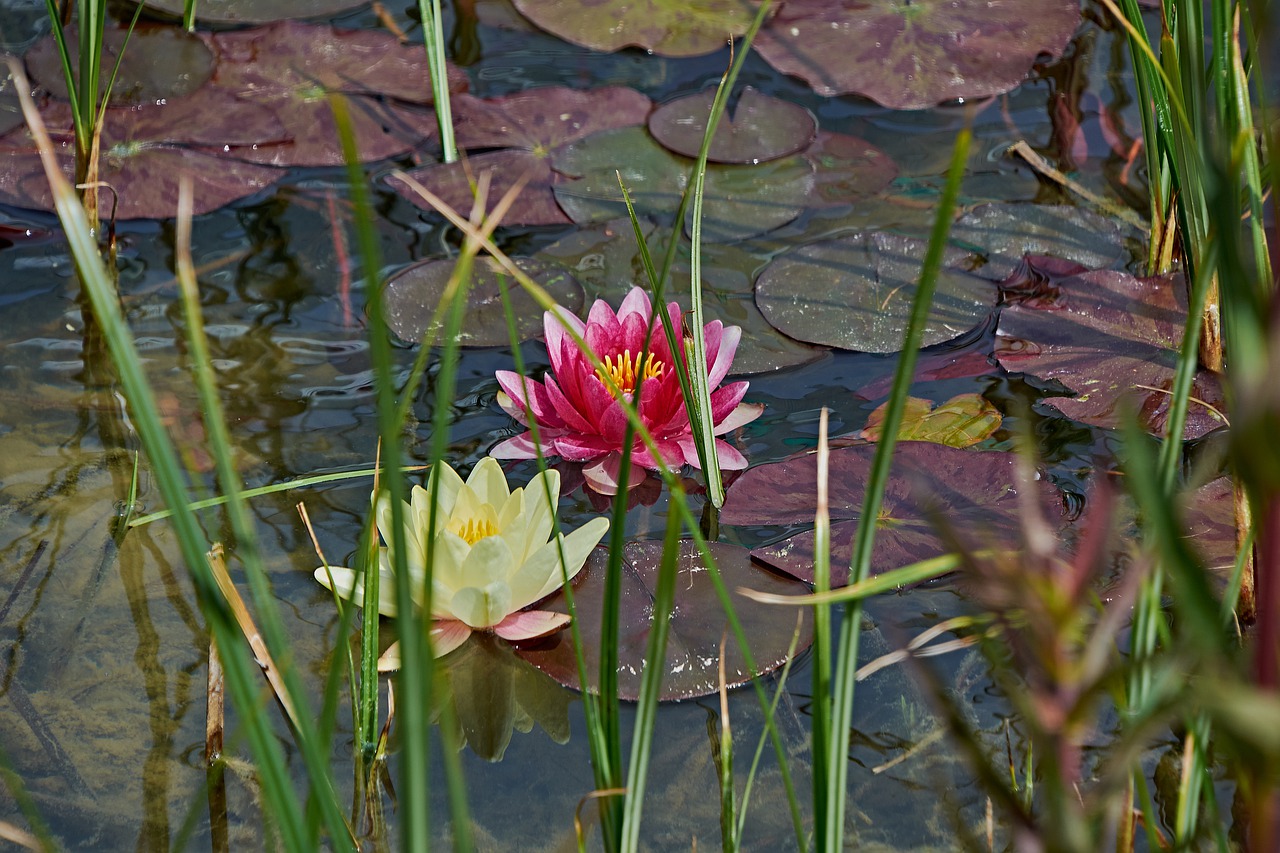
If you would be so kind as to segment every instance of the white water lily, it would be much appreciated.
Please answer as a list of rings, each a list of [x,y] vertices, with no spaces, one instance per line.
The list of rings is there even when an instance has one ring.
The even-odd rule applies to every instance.
[[[434,532],[430,529],[432,484],[412,488],[411,501],[404,504],[404,540],[407,550],[406,561],[418,607],[426,573],[427,542],[434,542],[430,633],[434,654],[439,657],[457,648],[476,630],[490,630],[506,640],[526,640],[548,635],[569,624],[567,614],[524,609],[560,588],[566,576],[572,580],[609,527],[607,518],[595,518],[571,533],[552,538],[553,508],[559,499],[560,477],[555,469],[539,473],[524,488],[509,489],[504,472],[494,458],[485,458],[475,466],[465,483],[451,467],[440,463],[431,476],[439,478]],[[364,592],[354,570],[338,567],[316,569],[315,578],[347,600],[360,601]],[[393,561],[386,545],[380,549],[379,614],[396,615]],[[384,542],[391,543],[391,502],[386,492],[377,498],[376,521]],[[398,669],[398,647],[392,646],[380,661],[380,669]],[[562,550],[566,570],[560,569]]]

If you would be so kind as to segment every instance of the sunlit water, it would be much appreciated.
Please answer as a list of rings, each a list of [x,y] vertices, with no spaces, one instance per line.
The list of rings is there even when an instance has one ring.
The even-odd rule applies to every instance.
[[[112,533],[133,472],[131,454],[105,455],[122,426],[119,398],[103,390],[101,370],[85,363],[83,331],[68,257],[59,239],[14,235],[0,245],[0,653],[0,746],[54,834],[67,847],[89,849],[208,848],[210,828],[203,786],[204,702],[208,639],[171,531],[163,522],[132,530],[116,543]],[[376,433],[359,269],[342,268],[330,214],[346,197],[337,171],[298,171],[264,195],[196,220],[194,240],[205,316],[243,477],[251,487],[373,462]],[[850,762],[849,834],[872,849],[952,849],[957,821],[975,829],[985,813],[985,794],[938,733],[929,700],[902,666],[882,670],[860,686]],[[1053,154],[1052,102],[1059,92],[1084,88],[1085,134],[1077,178],[1094,189],[1114,185],[1124,162],[1097,133],[1097,113],[1108,109],[1137,136],[1136,116],[1125,110],[1121,53],[1113,36],[1086,26],[1062,63],[979,112],[964,202],[1061,199],[1002,150],[1020,137]],[[501,762],[491,763],[467,748],[462,759],[482,849],[571,850],[574,809],[593,786],[580,703],[576,695],[551,685],[545,727],[517,715]],[[927,222],[962,114],[958,108],[897,114],[853,98],[825,100],[752,60],[743,81],[811,107],[824,128],[861,136],[891,152],[902,171],[887,200],[800,220],[769,237],[779,249],[842,229],[865,227],[919,229]],[[337,641],[332,600],[310,577],[317,561],[293,506],[304,500],[330,561],[348,563],[368,507],[368,481],[255,499],[252,506],[298,665],[319,686]],[[603,58],[536,34],[516,34],[479,28],[471,91],[485,97],[543,84],[636,86],[658,101],[702,88],[722,72],[728,54],[674,62],[634,52]],[[121,297],[172,430],[207,477],[173,274],[173,223],[141,222],[121,227]],[[735,439],[756,465],[815,445],[819,410],[830,407],[832,434],[856,431],[879,400],[856,399],[854,391],[892,371],[893,359],[835,352],[803,367],[752,376],[748,400],[766,403],[766,413]],[[655,741],[644,838],[654,850],[717,846],[720,809],[708,725],[719,713],[715,697],[663,707]],[[449,461],[465,471],[514,427],[495,404],[494,370],[513,367],[508,350],[474,350],[461,357],[457,400],[450,401]],[[869,603],[862,657],[869,660],[969,607],[953,582],[945,581]],[[999,691],[975,654],[958,652],[931,663],[995,753],[1020,738]],[[1110,447],[1101,432],[1033,411],[1033,429],[1049,474],[1077,504],[1095,457]],[[379,234],[388,271],[445,251],[456,235],[381,187]],[[923,383],[913,393],[935,399],[982,390],[1011,417],[986,448],[1006,448],[1037,391],[994,367],[984,378]],[[794,843],[772,750],[766,750],[744,835],[749,849],[785,849]],[[802,803],[808,800],[807,657],[794,668],[779,718]],[[261,844],[254,781],[246,766],[233,765],[228,775],[230,848],[250,849]],[[729,701],[742,771],[762,728],[754,694],[738,689]],[[667,513],[662,499],[630,513],[627,532],[636,537],[659,535]],[[551,228],[507,231],[507,244],[529,253],[568,232]],[[350,778],[350,731],[344,715],[332,753],[339,782]],[[51,217],[0,208],[5,228],[54,229]],[[778,529],[724,528],[724,539],[754,546],[779,538]],[[595,514],[580,491],[561,504],[562,519],[571,526]],[[158,508],[159,496],[143,462],[138,488],[143,511]],[[990,352],[993,323],[962,340],[963,351]],[[26,825],[12,795],[0,785],[0,820]],[[232,541],[218,513],[201,516],[211,540]],[[418,427],[408,453],[423,461],[430,436]],[[503,721],[480,720],[471,727],[504,740]],[[413,410],[427,424],[436,402],[427,390]],[[546,364],[541,344],[528,344],[523,356],[536,367]],[[337,22],[371,27],[372,19],[354,14]],[[534,468],[518,464],[510,475],[520,483]],[[401,347],[397,362],[407,371],[414,352]],[[433,793],[443,817],[442,785]]]

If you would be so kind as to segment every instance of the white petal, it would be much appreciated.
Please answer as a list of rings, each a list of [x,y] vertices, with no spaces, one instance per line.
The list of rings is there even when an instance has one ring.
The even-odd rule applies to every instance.
[[[526,563],[528,575],[523,567],[517,578],[512,581],[512,594],[513,609],[519,609],[539,600],[562,586],[565,575],[571,581],[581,570],[591,552],[608,530],[609,520],[599,516],[566,536],[560,537],[565,559],[565,572],[560,569],[560,547],[555,540],[544,544]]]
[[[482,587],[470,587],[459,591],[454,597],[450,610],[455,618],[473,628],[488,628],[501,622],[511,611],[511,589],[505,582],[495,582]]]
[[[467,478],[466,485],[470,486],[482,502],[500,508],[510,493],[504,472],[497,460],[491,457],[485,457],[475,467]]]
[[[357,573],[349,568],[331,566],[328,573],[323,566],[315,570],[314,576],[317,581],[327,588],[335,590],[340,597],[360,606],[363,599],[363,583],[356,583]],[[396,616],[395,577],[385,570],[379,570],[379,601],[378,612],[382,615],[392,617]],[[333,585],[329,580],[329,573],[332,574]]]

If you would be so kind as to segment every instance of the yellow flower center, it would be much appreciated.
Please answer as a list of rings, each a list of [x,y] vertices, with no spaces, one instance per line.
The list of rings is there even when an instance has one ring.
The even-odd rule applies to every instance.
[[[655,379],[662,376],[665,366],[662,361],[653,358],[652,353],[647,356],[638,352],[634,357],[629,350],[624,350],[621,354],[614,356],[604,356],[605,371],[597,370],[597,374],[601,381],[605,383],[605,373],[618,386],[623,393],[632,394],[637,380],[642,374],[645,380]]]
[[[498,535],[499,531],[496,525],[488,519],[471,518],[464,524],[456,526],[453,532],[466,541],[469,545],[473,545],[480,540],[487,537]]]

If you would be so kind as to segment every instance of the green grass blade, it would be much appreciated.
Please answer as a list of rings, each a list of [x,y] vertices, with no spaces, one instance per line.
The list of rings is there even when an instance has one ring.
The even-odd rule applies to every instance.
[[[899,430],[925,324],[938,277],[972,136],[969,124],[957,136],[946,181],[937,210],[894,379],[861,510],[850,570],[850,584],[858,583],[868,578],[875,530]],[[831,717],[832,731],[828,747],[828,769],[822,792],[821,822],[816,826],[817,850],[833,852],[843,849],[849,745],[862,614],[861,602],[853,602],[845,605],[836,660]]]
[[[440,0],[417,0],[423,29],[424,43],[428,59],[435,109],[443,152],[442,156],[444,164],[458,161],[458,154],[453,127],[441,7]]]

